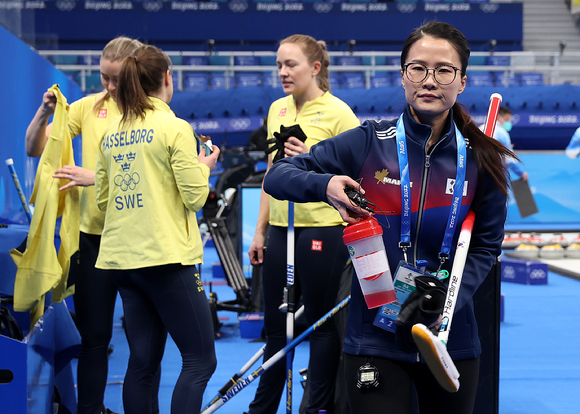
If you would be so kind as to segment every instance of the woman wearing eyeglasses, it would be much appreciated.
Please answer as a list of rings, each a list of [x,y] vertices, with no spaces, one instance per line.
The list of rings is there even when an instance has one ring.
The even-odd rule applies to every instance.
[[[412,413],[415,389],[421,414],[430,413],[467,414],[472,413],[478,384],[480,344],[472,297],[490,270],[501,250],[506,212],[507,181],[503,160],[514,153],[495,140],[484,135],[457,101],[466,86],[466,70],[470,53],[469,46],[463,34],[448,23],[429,22],[411,33],[401,53],[401,84],[404,89],[407,105],[399,119],[394,121],[372,121],[313,146],[309,154],[283,159],[273,165],[264,181],[264,190],[275,198],[301,202],[325,201],[335,207],[347,223],[362,221],[363,211],[351,203],[344,190],[347,185],[357,187],[379,207],[374,217],[383,226],[383,238],[392,274],[396,276],[400,265],[419,268],[419,260],[426,264],[426,271],[440,276],[443,293],[446,289],[445,273],[451,271],[461,223],[470,209],[477,212],[470,247],[448,343],[448,351],[460,374],[460,389],[454,393],[445,391],[438,383],[415,346],[412,337],[400,329],[390,330],[376,318],[380,308],[367,309],[356,275],[353,279],[347,333],[344,344],[347,390],[352,413]],[[439,308],[435,308],[431,326],[436,330],[440,324],[440,310],[443,306],[444,292]],[[397,299],[406,306],[412,306],[402,298]]]

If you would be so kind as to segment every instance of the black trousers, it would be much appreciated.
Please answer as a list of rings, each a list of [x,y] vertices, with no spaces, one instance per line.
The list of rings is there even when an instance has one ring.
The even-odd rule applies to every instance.
[[[478,383],[479,371],[479,358],[464,360],[454,361],[460,374],[460,387],[458,392],[454,393],[447,392],[439,385],[426,364],[422,363],[411,363],[379,358],[368,357],[345,354],[346,361],[345,370],[346,384],[350,407],[352,414],[377,414],[381,413],[398,414],[412,414],[418,403],[419,414],[469,414],[473,412]],[[367,362],[375,366],[379,372],[379,385],[375,388],[360,389],[356,386],[358,369]]]
[[[123,388],[123,401],[125,414],[151,414],[151,399],[158,393],[154,383],[154,378],[163,357],[167,333],[171,335],[182,356],[182,369],[172,395],[171,414],[200,414],[203,394],[209,380],[217,365],[214,343],[214,330],[207,298],[198,272],[195,266],[184,266],[175,264],[130,270],[119,270],[111,271],[122,298],[130,353],[129,361]]]
[[[81,349],[77,368],[78,394],[78,414],[101,414],[104,407],[103,403],[108,373],[108,348],[112,336],[114,311],[117,294],[117,288],[109,272],[94,268],[99,250],[101,236],[80,232],[80,252],[78,274],[76,275],[74,301],[77,327],[81,336]],[[152,410],[154,414],[159,412],[157,392],[155,392],[152,402]],[[155,380],[157,390],[159,389],[160,369]]]
[[[342,240],[343,226],[295,228],[295,278],[296,302],[301,295],[303,301],[306,319],[309,326],[313,324],[335,306],[343,270],[348,258],[348,252]],[[268,246],[264,259],[263,272],[264,320],[267,342],[264,357],[265,361],[286,345],[286,315],[277,308],[283,303],[283,289],[286,285],[287,239],[287,229],[283,227],[270,226]],[[330,414],[334,413],[334,394],[337,369],[342,346],[335,322],[332,318],[310,335],[310,359],[308,376],[310,383],[309,398],[306,414],[317,414],[319,410],[324,409]],[[282,359],[265,372],[260,378],[259,386],[249,411],[252,414],[273,414],[277,412],[285,385],[286,371],[286,361]]]

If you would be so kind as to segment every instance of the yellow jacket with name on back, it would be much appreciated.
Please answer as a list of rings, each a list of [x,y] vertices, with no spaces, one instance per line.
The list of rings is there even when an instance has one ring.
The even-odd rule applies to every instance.
[[[197,146],[191,126],[185,121],[176,117],[165,102],[151,96],[155,111],[147,110],[144,120],[138,118],[127,124],[121,124],[120,119],[113,123],[103,138],[97,163],[95,185],[97,204],[102,210],[106,209],[104,228],[96,267],[103,269],[132,269],[177,263],[188,265],[201,263],[203,250],[195,213],[203,207],[209,193],[208,183],[210,171],[206,165],[200,163],[197,154]]]

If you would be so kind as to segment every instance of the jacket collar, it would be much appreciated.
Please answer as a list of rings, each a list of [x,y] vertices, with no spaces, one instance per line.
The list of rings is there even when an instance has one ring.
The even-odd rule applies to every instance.
[[[167,112],[171,112],[169,105],[162,100],[156,97],[149,96],[149,98],[155,109],[156,110]]]
[[[409,139],[424,147],[430,138],[432,131],[429,125],[419,123],[414,119],[410,110],[410,107],[407,103],[403,116],[403,120],[407,137]],[[455,125],[453,121],[453,109],[451,108],[445,125],[442,132],[442,136],[439,141],[451,139],[455,140]]]

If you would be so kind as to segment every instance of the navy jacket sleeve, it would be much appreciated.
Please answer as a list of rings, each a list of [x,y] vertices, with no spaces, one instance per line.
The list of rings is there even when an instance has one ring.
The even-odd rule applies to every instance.
[[[347,175],[356,179],[361,169],[369,147],[368,143],[372,133],[372,127],[366,122],[362,126],[350,130],[312,146],[309,153],[297,156],[284,158],[274,163],[266,175],[264,181],[264,191],[277,199],[295,202],[328,202],[326,195],[326,189],[329,181],[333,175]]]
[[[497,257],[501,254],[501,246],[504,236],[504,225],[507,213],[507,201],[506,197],[487,174],[483,174],[485,178],[480,182],[482,195],[479,205],[475,208],[476,216],[470,246],[456,307],[456,311],[462,308],[467,302],[471,300],[475,292],[488,274]]]

